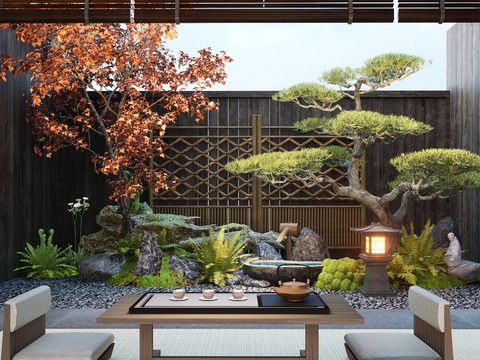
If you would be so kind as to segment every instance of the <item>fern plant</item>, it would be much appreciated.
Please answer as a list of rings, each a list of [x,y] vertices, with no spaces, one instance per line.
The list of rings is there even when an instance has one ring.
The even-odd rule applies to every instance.
[[[70,245],[67,249],[61,250],[57,245],[53,246],[52,241],[54,231],[52,228],[49,232],[48,241],[43,229],[39,229],[38,233],[40,237],[40,245],[35,248],[29,243],[26,244],[25,252],[16,252],[25,258],[20,260],[20,261],[28,263],[29,265],[17,268],[13,271],[25,270],[27,278],[53,278],[76,275],[77,271],[75,267],[67,264],[68,260],[62,255],[72,247]]]
[[[238,260],[246,255],[242,253],[245,247],[245,242],[236,243],[240,236],[240,232],[238,232],[229,240],[224,240],[225,227],[222,227],[218,234],[217,238],[215,238],[212,230],[210,230],[208,240],[202,233],[202,243],[199,245],[190,240],[194,249],[194,257],[196,261],[202,265],[202,276],[199,280],[205,280],[220,286],[225,286],[225,280],[232,277],[234,272],[239,266]]]
[[[447,270],[444,265],[443,256],[446,252],[446,248],[433,249],[434,244],[433,239],[430,235],[435,225],[431,225],[429,218],[420,236],[414,235],[414,227],[412,223],[410,226],[410,233],[408,233],[404,225],[402,226],[403,232],[401,241],[401,245],[397,245],[397,251],[393,256],[393,260],[387,267],[388,274],[391,282],[394,287],[408,287],[412,285],[427,287],[432,283],[432,278],[439,277],[446,277]]]

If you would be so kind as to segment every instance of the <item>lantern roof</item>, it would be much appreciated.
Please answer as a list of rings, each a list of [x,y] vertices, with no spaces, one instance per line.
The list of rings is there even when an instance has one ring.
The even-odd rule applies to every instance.
[[[371,224],[365,227],[361,228],[351,228],[349,229],[355,232],[365,235],[366,235],[374,233],[384,233],[392,235],[395,234],[399,234],[403,233],[403,231],[399,229],[395,229],[384,226],[379,223],[371,223]]]

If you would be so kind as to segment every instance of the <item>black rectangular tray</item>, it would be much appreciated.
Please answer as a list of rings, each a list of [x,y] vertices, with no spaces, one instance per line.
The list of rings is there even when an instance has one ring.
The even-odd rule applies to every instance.
[[[177,307],[173,306],[165,307],[134,307],[147,296],[155,293],[150,292],[141,296],[129,309],[129,314],[330,314],[328,306],[318,294],[311,294],[301,302],[290,302],[275,294],[257,294],[257,306],[231,306],[202,306],[202,304],[198,304],[186,307],[185,306]]]

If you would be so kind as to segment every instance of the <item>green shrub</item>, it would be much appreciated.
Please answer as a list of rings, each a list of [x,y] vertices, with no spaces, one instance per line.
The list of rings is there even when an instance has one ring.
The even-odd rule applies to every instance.
[[[323,288],[329,290],[334,290],[355,291],[357,287],[363,285],[364,274],[360,266],[356,260],[349,258],[336,259],[326,259],[322,262],[323,268],[317,279],[314,283],[313,286],[317,288]]]
[[[221,286],[225,286],[225,279],[233,277],[233,271],[238,268],[238,260],[245,255],[241,255],[245,246],[245,242],[236,243],[240,235],[239,231],[228,241],[224,239],[225,227],[222,227],[216,239],[211,229],[209,233],[210,237],[206,238],[202,233],[202,243],[198,245],[190,239],[195,252],[194,257],[196,261],[202,265],[202,275],[201,280],[204,279],[209,282]]]
[[[35,248],[29,243],[26,244],[25,253],[21,252],[16,252],[24,257],[21,261],[30,264],[16,269],[13,271],[25,270],[26,276],[34,278],[53,278],[76,275],[77,271],[75,267],[67,264],[68,260],[63,256],[60,256],[72,247],[70,246],[65,250],[60,250],[57,245],[53,246],[52,241],[54,230],[50,229],[48,240],[46,240],[46,236],[41,228],[38,232],[41,241],[39,246]]]

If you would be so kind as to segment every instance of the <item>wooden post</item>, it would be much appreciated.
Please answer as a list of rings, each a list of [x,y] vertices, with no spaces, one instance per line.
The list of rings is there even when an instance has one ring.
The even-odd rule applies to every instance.
[[[263,224],[262,201],[262,181],[258,178],[254,176],[252,180],[252,212],[251,227],[253,231],[259,232],[263,232]],[[252,115],[252,155],[257,155],[262,153],[261,147],[262,129],[262,115]]]

